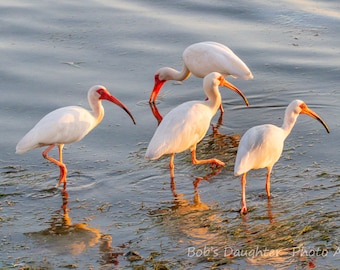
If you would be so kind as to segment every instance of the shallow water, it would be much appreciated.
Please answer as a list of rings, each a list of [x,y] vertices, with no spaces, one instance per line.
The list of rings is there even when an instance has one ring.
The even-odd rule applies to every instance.
[[[0,268],[21,268],[27,266],[54,269],[77,267],[81,269],[131,268],[140,265],[150,268],[165,266],[175,269],[264,268],[336,268],[340,261],[339,238],[340,226],[339,209],[339,103],[338,78],[340,62],[339,5],[337,1],[281,1],[277,4],[270,1],[239,1],[235,3],[220,1],[83,1],[36,2],[4,1],[1,5],[0,73],[2,85],[1,95],[0,210]],[[237,95],[221,89],[225,111],[222,123],[215,132],[211,129],[198,147],[198,157],[213,156],[227,162],[220,171],[204,165],[191,165],[188,151],[175,156],[176,198],[171,191],[167,157],[152,162],[144,159],[145,149],[157,125],[147,101],[153,86],[153,75],[158,68],[168,65],[181,70],[181,53],[189,44],[206,40],[213,40],[227,45],[248,64],[255,78],[249,82],[231,78],[231,82],[244,91],[251,104],[247,109]],[[21,156],[14,154],[16,142],[44,115],[55,108],[70,105],[87,105],[86,93],[90,86],[102,83],[131,110],[137,121],[136,127],[122,110],[105,102],[105,117],[101,124],[80,142],[65,146],[64,159],[69,171],[67,193],[55,188],[59,169],[42,159],[40,148]],[[233,165],[239,136],[252,126],[264,123],[281,124],[284,111],[290,100],[301,98],[328,123],[332,133],[327,134],[320,123],[302,114],[286,141],[284,153],[274,168],[272,179],[273,198],[269,203],[265,196],[265,170],[249,172],[247,187],[247,202],[250,212],[246,217],[240,217],[240,179],[233,176]],[[163,115],[176,105],[192,99],[203,99],[202,80],[190,76],[184,83],[165,83],[156,107]],[[195,190],[192,182],[203,177]],[[142,257],[125,255],[134,250]],[[217,126],[219,114],[212,121]]]

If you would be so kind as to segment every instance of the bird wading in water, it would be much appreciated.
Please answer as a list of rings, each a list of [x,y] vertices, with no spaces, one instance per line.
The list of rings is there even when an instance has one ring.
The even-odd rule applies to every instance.
[[[212,72],[205,77],[203,81],[203,87],[208,99],[204,101],[192,101],[186,102],[172,109],[164,118],[157,128],[147,148],[145,156],[148,159],[153,160],[157,159],[166,154],[170,154],[170,165],[169,163],[171,180],[173,181],[174,177],[174,157],[175,153],[179,153],[184,151],[190,149],[192,156],[192,164],[199,164],[209,163],[224,167],[224,162],[214,158],[210,159],[198,160],[196,157],[196,145],[202,140],[209,128],[211,120],[216,113],[221,102],[221,96],[218,87],[227,83],[224,78],[219,72]],[[249,104],[244,94],[239,90],[231,89],[238,93],[244,100],[246,104]]]
[[[60,167],[60,176],[59,185],[64,182],[64,190],[66,187],[66,180],[67,170],[66,166],[63,162],[63,157],[62,153],[64,145],[79,141],[82,139],[101,122],[104,116],[104,110],[101,100],[107,100],[119,106],[129,114],[134,124],[136,123],[132,115],[126,106],[120,101],[109,93],[109,92],[104,86],[98,85],[94,85],[88,92],[88,101],[92,111],[90,111],[78,106],[70,106],[57,109],[51,112],[42,118],[18,143],[16,147],[16,154],[22,154],[36,148],[48,146],[47,147],[42,154],[44,158]],[[59,151],[59,160],[52,158],[48,154],[57,144]]]
[[[285,140],[290,133],[297,119],[300,114],[305,114],[319,121],[324,126],[328,133],[330,132],[329,128],[325,122],[321,119],[319,115],[312,110],[301,100],[295,100],[290,103],[286,109],[283,124],[281,127],[269,124],[261,125],[253,127],[246,131],[242,137],[239,144],[234,169],[235,176],[242,175],[241,179],[242,191],[242,201],[241,214],[247,214],[245,187],[246,189],[246,175],[248,171],[255,169],[266,168],[267,170],[266,183],[266,191],[268,199],[270,198],[270,176],[273,166],[279,159],[283,150]]]
[[[164,67],[159,69],[154,76],[155,84],[149,99],[149,103],[155,103],[158,95],[164,83],[170,80],[182,81],[187,79],[192,74],[197,77],[202,78],[212,72],[219,72],[223,77],[230,76],[247,80],[253,78],[253,74],[244,62],[230,49],[225,45],[215,42],[207,41],[205,42],[195,43],[186,48],[183,53],[183,69],[179,71],[169,67]],[[239,91],[236,86],[225,80],[223,87],[224,86],[230,88],[230,89]],[[222,113],[224,111],[222,105],[219,106]]]

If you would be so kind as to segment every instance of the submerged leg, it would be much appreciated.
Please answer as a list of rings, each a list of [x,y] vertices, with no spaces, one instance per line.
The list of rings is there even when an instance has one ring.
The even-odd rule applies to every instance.
[[[49,151],[53,149],[55,145],[55,144],[51,145],[42,153],[42,154],[44,158],[57,165],[60,169],[60,178],[59,182],[57,186],[61,184],[62,183],[64,183],[64,189],[66,189],[66,178],[67,170],[66,165],[62,163],[62,149],[64,145],[58,145],[59,149],[59,157],[61,161],[59,161],[49,156],[48,155]]]
[[[196,149],[195,149],[191,151],[192,155],[192,163],[195,164],[203,164],[210,163],[214,164],[218,166],[224,166],[225,164],[225,163],[217,159],[198,160],[196,158]]]
[[[268,199],[270,199],[270,182],[271,168],[267,168],[266,183],[266,191]]]
[[[222,116],[223,112],[224,114],[224,109],[222,103],[221,103],[219,108]]]
[[[175,156],[174,152],[172,155],[171,153],[169,166],[170,170],[171,185],[171,189],[175,197],[177,196],[176,189],[176,184],[174,176],[174,154]]]
[[[62,199],[63,203],[61,207],[64,211],[64,213],[66,213],[68,209],[67,207],[68,203],[68,192],[66,190],[62,190]]]
[[[243,176],[241,178],[242,192],[242,204],[241,211],[240,209],[241,214],[247,214],[246,199],[246,173],[245,173],[241,175]]]
[[[59,160],[63,165],[63,167],[60,167],[60,180],[58,184],[59,186],[62,183],[64,183],[64,186],[63,187],[65,191],[66,187],[66,182],[67,184],[66,177],[67,171],[66,166],[63,162],[63,150],[64,144],[60,144],[58,145],[59,151]],[[61,181],[63,174],[64,176],[63,181]]]

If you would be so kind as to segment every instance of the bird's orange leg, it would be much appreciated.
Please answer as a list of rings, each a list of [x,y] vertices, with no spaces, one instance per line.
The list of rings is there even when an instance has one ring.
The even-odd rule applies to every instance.
[[[44,158],[57,165],[60,169],[60,178],[59,182],[57,186],[58,186],[62,183],[64,183],[64,189],[66,189],[66,178],[67,170],[66,165],[62,163],[62,161],[59,161],[49,156],[48,155],[49,151],[53,149],[55,145],[55,144],[51,145],[50,145],[42,154]],[[62,151],[63,145],[59,145],[59,155],[61,155],[60,158],[62,160]]]
[[[174,154],[175,153],[171,154],[169,166],[170,170],[170,175],[173,180],[174,176]]]
[[[221,103],[219,108],[221,112],[222,115],[224,113],[224,109],[222,103]]]
[[[59,146],[58,144],[59,156],[59,162],[63,163],[63,157],[62,153],[64,145],[65,144],[60,144]],[[60,166],[60,176],[62,173],[62,169]]]
[[[170,171],[171,185],[171,189],[173,193],[173,194],[176,198],[177,195],[176,190],[176,184],[174,176],[174,152],[172,155],[171,153],[169,167],[170,167]]]
[[[248,210],[247,212],[246,201],[246,173],[245,173],[241,175],[243,176],[241,178],[242,192],[242,207],[240,212],[242,213],[240,214],[247,214]]]
[[[67,171],[66,166],[63,162],[63,155],[62,151],[63,151],[64,144],[60,144],[58,145],[59,151],[59,162],[63,164],[62,168],[61,166],[60,169],[60,180],[58,184],[59,186],[62,183],[64,183],[64,191],[66,188],[66,182],[67,184],[66,177]],[[63,181],[61,180],[64,179]]]
[[[225,164],[225,163],[217,159],[198,160],[196,158],[196,151],[195,149],[191,151],[192,155],[192,163],[195,164],[203,164],[210,163],[214,164],[218,166],[224,166]]]
[[[266,182],[266,190],[268,199],[270,199],[270,180],[271,170],[269,167],[267,171]]]

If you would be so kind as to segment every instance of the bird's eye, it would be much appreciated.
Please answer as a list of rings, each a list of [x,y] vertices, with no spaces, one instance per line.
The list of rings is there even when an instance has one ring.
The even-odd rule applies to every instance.
[[[299,107],[302,109],[306,109],[306,107],[307,107],[305,103],[302,103],[302,105],[301,103]]]
[[[299,107],[301,111],[305,111],[307,109],[307,105],[304,103],[303,103],[299,105]],[[301,112],[296,112],[299,113]]]
[[[102,95],[104,92],[105,91],[101,88],[97,90],[97,93],[100,95]]]

